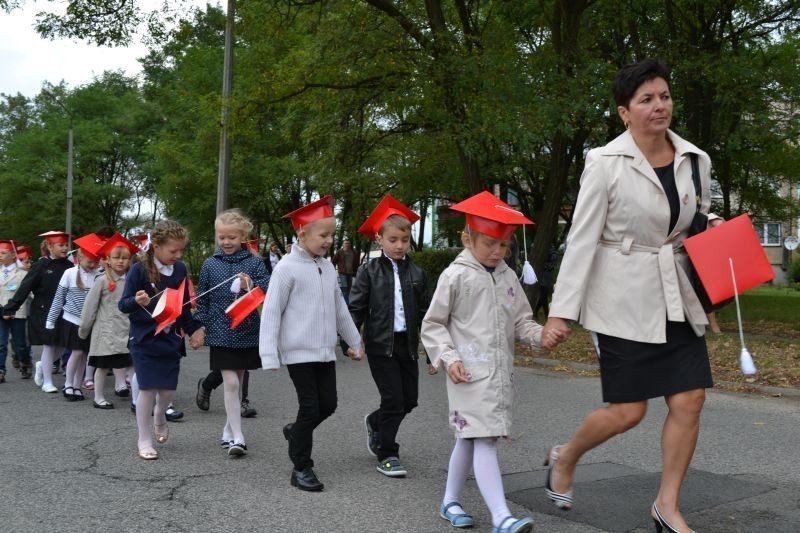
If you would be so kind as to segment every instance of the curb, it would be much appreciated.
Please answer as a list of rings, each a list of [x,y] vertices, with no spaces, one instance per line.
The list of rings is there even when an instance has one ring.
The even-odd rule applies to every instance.
[[[716,380],[715,383],[732,387],[746,387],[751,388],[758,392],[774,397],[785,397],[800,398],[800,389],[794,388],[787,388],[756,384],[752,383],[744,383]],[[542,358],[535,357],[530,360],[535,364],[548,367],[565,366],[575,370],[584,371],[599,370],[599,365],[554,359]]]

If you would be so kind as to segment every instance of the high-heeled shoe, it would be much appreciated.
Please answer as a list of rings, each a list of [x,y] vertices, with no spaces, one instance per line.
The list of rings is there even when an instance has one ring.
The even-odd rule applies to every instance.
[[[561,446],[554,446],[549,452],[544,462],[544,466],[549,466],[547,474],[545,490],[546,495],[550,498],[554,505],[563,510],[571,510],[573,502],[573,490],[571,489],[564,493],[556,492],[553,487],[553,480],[554,472],[558,459],[558,451]]]
[[[160,444],[166,443],[168,439],[169,433],[169,427],[166,423],[162,425],[154,424],[154,434],[156,442]],[[158,431],[158,427],[163,427],[167,430],[162,433]]]
[[[657,533],[662,533],[665,527],[667,533],[680,533],[680,531],[667,522],[658,509],[656,503],[654,502],[651,509],[652,510],[651,515],[655,524],[655,528]],[[693,529],[690,533],[696,533]]]

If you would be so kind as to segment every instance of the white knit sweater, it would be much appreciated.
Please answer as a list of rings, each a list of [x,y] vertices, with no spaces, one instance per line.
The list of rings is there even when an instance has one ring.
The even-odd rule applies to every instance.
[[[338,332],[349,346],[357,347],[361,345],[360,335],[351,317],[338,285],[336,271],[331,262],[322,257],[313,257],[300,246],[295,244],[290,253],[277,264],[272,274],[260,324],[259,352],[264,370],[279,368],[281,361],[284,365],[301,363],[334,361]]]

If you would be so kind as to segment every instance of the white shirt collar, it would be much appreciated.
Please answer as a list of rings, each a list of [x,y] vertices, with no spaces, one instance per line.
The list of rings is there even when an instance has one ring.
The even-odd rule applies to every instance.
[[[17,266],[16,262],[12,262],[11,264],[2,267],[2,271],[9,274],[16,270]]]
[[[158,259],[154,257],[154,261],[156,266],[159,273],[170,277],[173,273],[174,265],[165,265],[158,260]]]

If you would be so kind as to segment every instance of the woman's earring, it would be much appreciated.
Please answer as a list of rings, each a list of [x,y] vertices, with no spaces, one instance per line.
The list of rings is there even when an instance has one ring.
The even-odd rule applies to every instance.
[[[629,129],[629,122],[627,121],[626,120],[625,125],[626,129]]]

